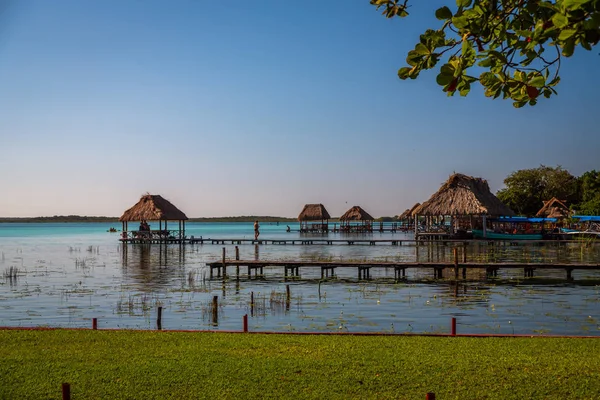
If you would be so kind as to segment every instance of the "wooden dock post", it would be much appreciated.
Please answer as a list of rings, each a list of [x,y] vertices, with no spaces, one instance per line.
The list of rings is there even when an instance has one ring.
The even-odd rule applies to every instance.
[[[213,326],[214,325],[218,325],[218,296],[214,295],[216,296],[213,296],[212,309]]]
[[[452,336],[456,336],[456,319],[457,318],[453,317],[451,319],[451,334]]]
[[[162,329],[162,306],[159,306],[157,309],[157,329],[160,330]]]
[[[237,246],[235,246],[235,257],[236,261],[239,261],[239,247]],[[236,265],[236,276],[239,281],[239,265]]]
[[[92,328],[93,330],[97,330],[97,318],[92,318]]]
[[[286,309],[289,310],[291,301],[291,299],[290,284],[286,285]]]
[[[246,313],[243,317],[243,332],[246,333],[248,332],[248,316]]]
[[[250,304],[251,312],[251,316],[254,316],[254,292],[251,292]]]
[[[62,400],[69,400],[71,399],[70,392],[70,384],[68,383],[62,383]]]
[[[223,279],[226,279],[226,249],[224,246],[222,249],[222,265],[223,275]]]

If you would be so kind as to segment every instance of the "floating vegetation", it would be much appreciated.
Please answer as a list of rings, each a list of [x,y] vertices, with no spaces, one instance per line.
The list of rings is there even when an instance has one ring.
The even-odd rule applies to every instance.
[[[132,295],[130,294],[126,296],[123,293],[117,302],[116,312],[120,314],[139,315],[148,315],[150,311],[153,307],[163,305],[157,298],[153,298],[146,293],[139,295]]]
[[[88,246],[87,251],[87,252],[96,254],[100,254],[100,251],[99,246],[93,247],[95,246]]]
[[[3,275],[4,275],[5,280],[8,281],[11,286],[15,285],[17,283],[17,279],[20,271],[18,267],[13,266],[11,266],[5,270]]]

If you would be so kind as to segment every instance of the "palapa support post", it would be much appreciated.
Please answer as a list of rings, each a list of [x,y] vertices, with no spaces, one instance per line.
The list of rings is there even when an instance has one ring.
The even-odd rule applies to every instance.
[[[213,323],[214,325],[218,325],[218,296],[214,295],[216,296],[213,296],[212,309],[212,313]]]
[[[464,266],[467,262],[467,243],[464,243],[463,246],[463,259],[462,278],[465,279],[466,279],[466,267]]]
[[[68,383],[62,383],[62,400],[69,400],[71,399],[70,390],[70,384]]]
[[[93,330],[97,330],[97,318],[92,318],[92,328]]]
[[[455,246],[453,249],[454,257],[454,272],[455,278],[457,281],[459,273],[458,266],[458,250]]]
[[[162,329],[162,306],[159,306],[157,309],[157,329],[160,330]]]
[[[453,317],[451,319],[451,334],[452,336],[456,336],[456,319],[457,318]]]
[[[248,332],[248,316],[246,313],[243,317],[243,332],[246,333]]]

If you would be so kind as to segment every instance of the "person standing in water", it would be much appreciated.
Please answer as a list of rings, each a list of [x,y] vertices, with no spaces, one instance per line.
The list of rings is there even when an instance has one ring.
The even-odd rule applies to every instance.
[[[255,240],[257,240],[259,236],[259,223],[257,219],[254,224],[254,228]]]

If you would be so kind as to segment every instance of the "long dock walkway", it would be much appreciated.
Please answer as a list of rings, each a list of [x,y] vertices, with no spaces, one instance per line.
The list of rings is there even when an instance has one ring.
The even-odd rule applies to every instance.
[[[336,269],[356,269],[358,273],[358,279],[369,279],[371,268],[394,268],[395,279],[405,279],[407,269],[433,269],[435,279],[443,278],[443,270],[448,269],[453,269],[455,278],[458,279],[460,270],[462,269],[462,278],[466,279],[467,270],[485,270],[487,276],[497,276],[498,269],[523,269],[525,277],[533,277],[535,269],[560,270],[565,270],[568,281],[572,279],[572,270],[600,270],[600,264],[543,263],[485,263],[469,262],[465,263],[437,262],[365,262],[317,261],[291,261],[279,260],[275,261],[263,260],[224,260],[206,263],[213,278],[213,271],[217,269],[217,276],[227,277],[227,267],[236,267],[236,276],[240,277],[240,267],[246,267],[248,277],[252,277],[252,271],[255,275],[264,275],[264,267],[284,267],[284,277],[300,277],[300,268],[321,268],[321,278],[334,277]]]
[[[269,244],[274,245],[369,245],[373,246],[382,244],[395,246],[431,243],[454,244],[461,244],[465,245],[471,243],[496,244],[533,244],[537,245],[544,244],[564,244],[571,243],[600,244],[600,241],[568,240],[495,240],[473,239],[452,239],[428,240],[401,238],[373,239],[355,238],[349,237],[341,239],[321,238],[268,239],[255,239],[223,238],[196,238],[186,239],[188,243],[195,244],[219,244],[223,245],[227,244],[238,245],[246,244],[255,245],[265,245]]]

